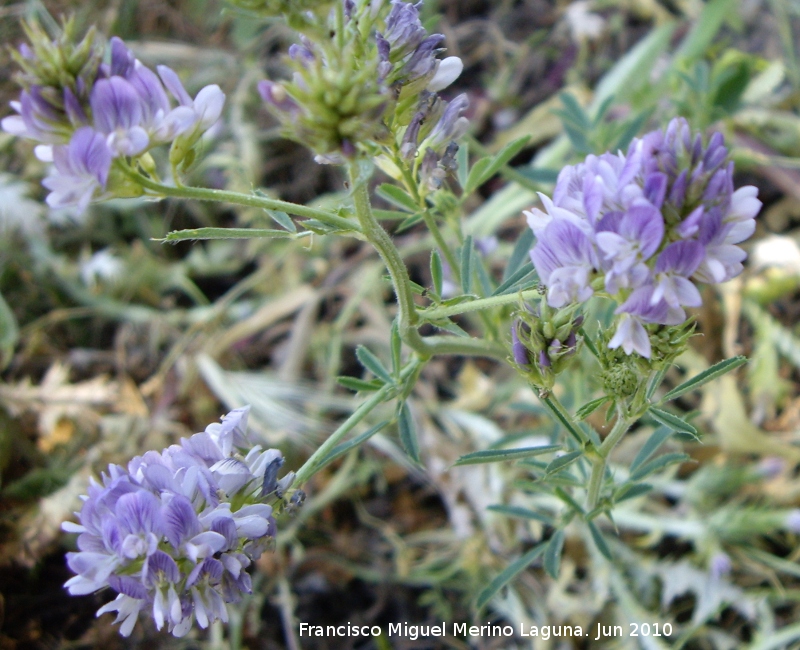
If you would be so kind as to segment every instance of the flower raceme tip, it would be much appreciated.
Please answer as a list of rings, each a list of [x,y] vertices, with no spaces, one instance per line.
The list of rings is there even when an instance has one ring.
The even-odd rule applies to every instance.
[[[205,86],[193,99],[189,96],[176,73],[166,66],[157,66],[158,75],[139,61],[121,39],[113,37],[107,47],[100,44],[91,30],[81,47],[94,53],[77,73],[70,67],[54,80],[44,64],[36,61],[36,54],[60,52],[70,44],[49,41],[40,29],[31,27],[28,32],[34,40],[33,49],[23,45],[15,58],[24,68],[18,79],[23,88],[19,101],[10,103],[17,114],[4,118],[0,124],[6,132],[38,142],[36,153],[40,159],[53,162],[53,169],[43,184],[51,191],[46,201],[53,208],[74,207],[83,212],[91,200],[130,193],[132,188],[109,188],[110,173],[114,158],[138,158],[154,146],[172,143],[171,162],[175,165],[183,162],[200,137],[219,120],[226,96],[217,85]],[[108,62],[101,61],[108,50]]]

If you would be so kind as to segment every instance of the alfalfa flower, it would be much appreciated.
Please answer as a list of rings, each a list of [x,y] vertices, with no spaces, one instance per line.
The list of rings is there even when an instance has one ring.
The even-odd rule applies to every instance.
[[[54,168],[44,185],[52,191],[47,200],[54,207],[76,206],[82,212],[91,200],[142,193],[127,182],[110,182],[110,171],[115,159],[134,162],[155,146],[172,143],[170,161],[175,166],[190,158],[196,141],[220,118],[225,96],[217,85],[205,86],[193,100],[186,92],[174,71],[161,65],[157,74],[142,64],[119,38],[112,38],[107,47],[92,28],[80,43],[75,44],[73,21],[67,21],[60,36],[52,41],[37,24],[25,25],[32,46],[23,45],[13,56],[22,69],[16,78],[23,89],[18,100],[10,104],[17,114],[4,118],[0,124],[5,131],[37,142],[36,155],[42,160],[55,162]],[[101,62],[109,49],[108,63]],[[178,105],[169,99],[167,88]]]
[[[277,471],[284,462],[280,451],[251,445],[247,436],[248,407],[235,410],[201,432],[159,452],[149,451],[132,459],[126,468],[111,464],[99,483],[93,480],[78,516],[80,524],[64,523],[64,531],[78,533],[78,551],[67,554],[67,564],[77,574],[65,584],[72,595],[87,594],[109,587],[118,594],[115,599],[102,607],[97,613],[116,612],[121,634],[129,636],[141,611],[151,615],[158,630],[165,626],[177,637],[186,634],[195,620],[203,629],[215,620],[227,621],[227,603],[233,603],[251,591],[251,579],[246,570],[274,540],[276,529],[272,506],[266,502],[279,488],[284,492],[293,479],[292,472],[277,481]]]
[[[755,186],[733,189],[733,170],[722,134],[714,133],[705,146],[701,134],[693,134],[684,118],[676,118],[662,131],[654,131],[632,142],[627,153],[591,155],[580,165],[566,167],[559,175],[552,199],[540,194],[545,211],[535,208],[526,214],[538,241],[530,256],[547,291],[548,305],[558,308],[588,300],[594,293],[602,293],[617,301],[615,333],[607,345],[650,359],[652,326],[679,326],[687,320],[685,307],[699,307],[702,301],[697,284],[724,282],[740,274],[746,254],[738,245],[755,231],[755,218],[761,206]]]

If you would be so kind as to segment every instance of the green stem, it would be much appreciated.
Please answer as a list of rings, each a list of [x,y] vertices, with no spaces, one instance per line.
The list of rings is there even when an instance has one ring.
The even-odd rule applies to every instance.
[[[360,228],[354,222],[328,211],[314,208],[276,199],[255,195],[223,190],[185,186],[171,186],[160,183],[137,172],[126,165],[119,165],[123,172],[143,187],[161,196],[227,203],[270,210],[282,211],[297,216],[313,219],[340,229],[358,232]]]
[[[540,397],[541,401],[556,418],[556,419],[562,423],[570,434],[581,444],[585,445],[588,441],[586,434],[580,427],[575,424],[572,417],[554,394],[551,393],[545,397]]]
[[[306,461],[301,468],[297,471],[292,486],[302,486],[316,471],[319,465],[342,439],[375,408],[381,403],[390,399],[400,390],[398,386],[393,384],[386,384],[357,408]],[[423,360],[417,358],[405,368],[401,374],[399,383],[402,387],[404,380],[411,376],[422,365]]]
[[[531,289],[524,292],[504,294],[465,302],[443,307],[438,307],[422,311],[419,315],[423,321],[433,321],[461,314],[490,308],[515,303],[520,300],[526,300],[540,297],[541,295],[538,289]]]
[[[453,252],[447,243],[435,219],[429,210],[424,197],[421,196],[413,175],[406,165],[404,160],[395,151],[395,158],[394,163],[403,176],[403,182],[407,191],[418,205],[420,209],[423,220],[437,245],[444,255],[447,262],[451,269],[455,282],[460,284],[460,266]]]
[[[396,294],[398,306],[398,328],[401,339],[422,358],[426,359],[436,354],[457,354],[469,356],[485,356],[504,360],[507,355],[505,348],[500,344],[482,339],[463,338],[452,336],[433,336],[424,338],[418,333],[419,316],[415,304],[408,271],[397,248],[375,217],[371,207],[367,181],[360,176],[358,164],[354,162],[350,168],[350,174],[355,210],[364,236],[376,249],[387,268]]]
[[[617,419],[612,430],[603,442],[592,459],[592,469],[587,492],[586,511],[590,512],[596,508],[598,504],[607,463],[608,456],[629,429],[633,421],[624,417],[622,413],[618,413]]]

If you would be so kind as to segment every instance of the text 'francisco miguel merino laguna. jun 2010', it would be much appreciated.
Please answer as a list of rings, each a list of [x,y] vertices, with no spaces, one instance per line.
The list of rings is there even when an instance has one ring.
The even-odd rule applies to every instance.
[[[467,623],[411,624],[403,622],[391,623],[387,626],[375,625],[359,625],[348,623],[337,625],[312,625],[301,621],[299,625],[299,637],[340,637],[379,636],[398,637],[414,640],[421,638],[440,637],[446,636],[479,638],[498,637],[537,637],[543,640],[562,637],[583,637],[598,640],[602,638],[623,637],[626,633],[622,625],[598,625],[584,629],[577,625],[527,625],[521,624],[517,626],[493,624],[471,625]],[[669,637],[672,632],[672,626],[668,623],[663,625],[655,624],[645,624],[630,624],[626,636],[635,637]]]

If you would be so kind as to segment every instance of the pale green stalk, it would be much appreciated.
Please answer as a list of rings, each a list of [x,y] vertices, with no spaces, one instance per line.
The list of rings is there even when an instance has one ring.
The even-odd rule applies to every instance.
[[[456,354],[470,356],[483,356],[505,359],[507,355],[505,348],[498,343],[482,339],[466,338],[454,336],[433,336],[424,338],[418,333],[419,317],[415,303],[408,271],[397,248],[373,214],[370,202],[367,180],[360,176],[357,162],[350,167],[350,177],[353,190],[354,205],[364,238],[374,246],[387,267],[397,297],[398,309],[398,328],[401,339],[420,356],[425,359],[437,354]]]
[[[246,194],[232,191],[185,186],[170,186],[153,180],[124,165],[120,165],[121,169],[131,178],[143,187],[160,196],[193,199],[203,201],[212,201],[285,212],[297,216],[314,219],[331,226],[341,229],[359,232],[358,224],[332,212],[254,194]]]
[[[587,493],[586,509],[588,513],[596,508],[598,503],[607,464],[607,457],[629,429],[634,421],[624,417],[620,412],[612,430],[603,442],[592,458],[592,468]]]
[[[505,294],[463,302],[453,305],[436,307],[419,312],[420,318],[424,321],[433,321],[453,316],[485,309],[502,306],[540,297],[542,293],[537,289],[532,289],[521,292]]]

